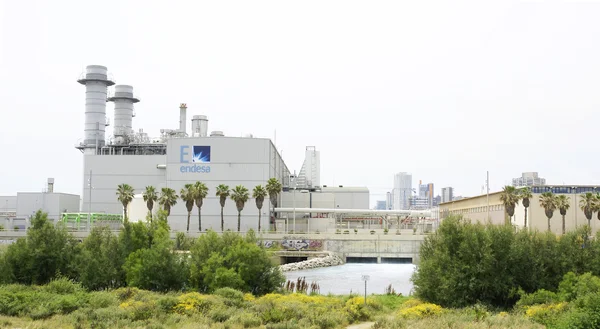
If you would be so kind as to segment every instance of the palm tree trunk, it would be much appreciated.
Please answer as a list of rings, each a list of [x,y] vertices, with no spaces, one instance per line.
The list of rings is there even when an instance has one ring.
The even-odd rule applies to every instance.
[[[223,207],[221,207],[221,231],[224,232],[224,224],[223,211]]]
[[[258,228],[258,233],[260,233],[261,227],[261,211],[259,208],[259,213]]]
[[[127,210],[126,206],[123,207],[124,213],[124,221],[128,221],[128,217]],[[90,223],[91,225],[91,220]]]
[[[191,211],[188,211],[187,220],[187,226],[186,230],[189,234],[189,227],[190,223]]]
[[[150,209],[148,211],[148,216],[150,220],[151,224],[152,222],[152,213]]]
[[[198,218],[199,228],[199,232],[201,232],[202,231],[201,226],[201,209],[202,208],[198,207]]]
[[[550,218],[548,218],[548,231],[551,232],[551,227]]]
[[[527,228],[527,209],[529,208],[525,207],[524,220],[524,227]]]
[[[564,236],[566,231],[565,228],[565,215],[563,215],[562,218],[562,233]]]
[[[238,223],[237,228],[238,232],[240,232],[241,224],[241,213],[242,212],[238,211],[238,221],[237,225]]]

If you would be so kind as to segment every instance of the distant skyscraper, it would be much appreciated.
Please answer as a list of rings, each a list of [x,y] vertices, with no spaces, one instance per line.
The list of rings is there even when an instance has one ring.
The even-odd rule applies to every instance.
[[[375,209],[378,210],[386,210],[386,200],[378,200],[377,202],[376,200],[376,205]]]
[[[393,208],[393,196],[392,192],[387,192],[386,195],[386,210],[392,210]]]
[[[410,209],[410,200],[412,193],[412,175],[408,173],[404,172],[399,172],[394,177],[393,202],[393,209],[397,210],[401,210]]]
[[[453,188],[451,187],[442,188],[441,203],[452,201],[454,199],[453,196]]]
[[[538,172],[523,172],[521,177],[515,178],[512,179],[512,185],[516,187],[532,186],[537,185],[546,185],[546,179],[542,178],[538,176]]]
[[[439,205],[442,201],[442,197],[439,195],[438,195],[434,198],[433,202],[433,206],[435,207]]]
[[[433,205],[434,185],[433,183],[423,184],[422,185],[420,180],[419,183],[419,198],[428,200],[427,203],[428,207]]]

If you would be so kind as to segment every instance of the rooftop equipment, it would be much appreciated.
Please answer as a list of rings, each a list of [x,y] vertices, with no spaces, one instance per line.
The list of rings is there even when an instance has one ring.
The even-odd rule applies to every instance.
[[[128,142],[128,137],[132,135],[133,132],[132,127],[132,122],[134,114],[134,105],[132,104],[139,102],[139,99],[135,98],[133,94],[133,87],[129,85],[117,85],[116,84],[114,94],[107,100],[115,103],[114,118],[114,128],[115,144],[126,144]]]
[[[208,122],[207,116],[203,115],[194,115],[192,119],[192,136],[195,137],[206,137],[208,133],[208,128],[207,130]]]
[[[105,145],[105,127],[107,123],[106,116],[107,87],[116,84],[109,78],[106,66],[94,65],[90,65],[86,67],[85,73],[76,81],[86,86],[85,124],[83,146],[87,152],[94,154],[101,147]]]
[[[223,137],[224,135],[223,131],[212,131],[210,135],[212,137]]]
[[[53,193],[54,182],[54,178],[48,178],[47,181],[47,192],[49,193]]]

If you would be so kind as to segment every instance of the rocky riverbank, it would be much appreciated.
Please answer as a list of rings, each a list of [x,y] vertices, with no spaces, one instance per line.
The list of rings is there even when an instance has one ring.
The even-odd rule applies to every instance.
[[[316,268],[333,266],[340,265],[344,264],[344,261],[339,257],[331,253],[329,256],[318,258],[311,259],[304,261],[300,262],[281,265],[280,268],[282,272],[285,272],[301,270]]]

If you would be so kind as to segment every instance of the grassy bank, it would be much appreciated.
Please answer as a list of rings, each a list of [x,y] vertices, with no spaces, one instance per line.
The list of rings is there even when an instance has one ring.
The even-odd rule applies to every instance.
[[[5,285],[0,287],[0,327],[9,328],[210,328],[342,328],[349,324],[373,319],[377,316],[385,314],[398,307],[406,298],[397,296],[369,296],[365,306],[363,297],[355,296],[313,296],[302,294],[268,294],[261,297],[257,297],[227,288],[219,289],[209,296],[195,292],[185,293],[160,293],[141,290],[134,288],[120,288],[112,291],[88,292],[78,284],[65,279],[59,279],[43,286]]]
[[[366,306],[362,296],[330,296],[295,294],[269,294],[259,297],[226,288],[217,290],[214,294],[205,295],[194,292],[186,293],[159,293],[130,288],[121,288],[110,291],[88,292],[78,284],[65,279],[58,279],[45,286],[0,285],[0,328],[200,328],[344,328],[350,324],[376,320],[376,328],[544,328],[532,322],[523,312],[494,314],[474,307],[457,310],[449,310],[411,298],[393,295],[373,295],[368,297]]]

